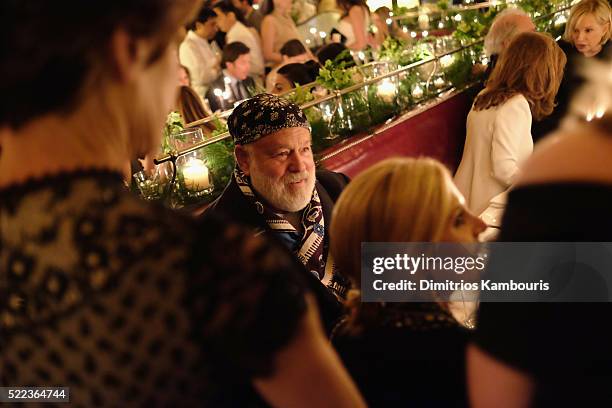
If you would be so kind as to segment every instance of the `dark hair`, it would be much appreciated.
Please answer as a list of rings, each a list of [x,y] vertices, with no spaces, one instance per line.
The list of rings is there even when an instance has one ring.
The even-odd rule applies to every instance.
[[[324,46],[318,51],[316,55],[319,62],[323,67],[328,60],[335,61],[342,54],[341,60],[345,61],[351,66],[356,64],[350,55],[347,48],[344,44],[338,43],[331,43]]]
[[[264,0],[260,3],[260,7],[266,6],[266,7],[262,12],[266,15],[272,14],[274,10],[274,1],[272,0]]]
[[[228,3],[224,2],[220,2],[213,7],[218,9],[225,14],[229,14],[230,12],[234,14],[237,20],[244,24],[245,22],[244,17],[241,11],[236,8],[232,5]]]
[[[251,51],[244,43],[240,42],[234,42],[229,44],[228,44],[223,48],[221,64],[222,68],[226,68],[226,62],[233,62],[237,60],[241,55],[247,54]]]
[[[539,33],[524,32],[515,36],[496,64],[483,92],[478,95],[474,103],[474,111],[485,110],[502,104],[517,94],[521,94],[528,102],[534,119],[539,120],[552,113],[555,103],[555,98],[561,82],[566,61],[566,55],[550,35]]]
[[[189,30],[195,30],[196,26],[196,23],[200,22],[198,23],[204,24],[209,20],[215,17],[217,17],[217,15],[212,9],[207,7],[203,7],[199,12],[195,19],[189,23],[186,27]]]
[[[367,11],[368,12],[369,12],[369,8],[367,5],[366,0],[337,0],[337,4],[339,8],[345,12],[343,16],[343,17],[347,15],[348,15],[349,10],[354,6],[364,7]]]
[[[307,51],[301,41],[296,39],[292,39],[287,42],[281,47],[280,52],[281,55],[285,55],[289,57],[294,57],[306,53]]]
[[[196,121],[207,117],[204,107],[198,95],[194,90],[187,86],[181,86],[179,90],[178,107],[181,114],[186,124]]]
[[[33,118],[52,112],[71,112],[91,85],[99,82],[94,79],[107,73],[107,45],[114,32],[121,26],[132,38],[151,38],[156,44],[149,57],[150,64],[160,58],[175,37],[178,27],[189,19],[197,0],[129,0],[117,1],[99,0],[83,1],[55,0],[3,0],[0,4],[0,38],[3,44],[0,48],[0,94],[5,96],[0,103],[0,124],[17,129]]]
[[[317,76],[313,76],[311,71],[304,64],[298,63],[292,63],[283,66],[277,70],[277,73],[282,75],[286,77],[288,81],[292,83],[292,84],[305,85],[315,81],[316,77]]]

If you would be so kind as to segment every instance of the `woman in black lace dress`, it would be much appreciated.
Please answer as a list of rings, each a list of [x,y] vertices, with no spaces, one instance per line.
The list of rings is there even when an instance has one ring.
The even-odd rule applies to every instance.
[[[177,61],[174,34],[199,4],[195,0],[47,1],[6,0],[0,3],[0,94],[0,146],[0,386],[67,386],[72,406],[253,406],[263,404],[263,399],[276,406],[362,406],[360,396],[325,339],[309,294],[303,289],[298,264],[283,249],[250,234],[231,222],[212,217],[201,224],[136,198],[123,188],[122,172],[131,159],[143,156],[159,144],[166,112],[175,104]]]
[[[453,316],[447,304],[437,303],[360,303],[358,291],[349,292],[349,317],[335,332],[332,342],[371,407],[462,407],[467,405],[465,381],[465,350],[469,333]],[[355,177],[343,192],[335,206],[331,229],[332,253],[340,270],[354,282],[356,288],[361,286],[361,242],[474,242],[485,224],[466,209],[464,199],[454,185],[447,168],[432,159],[389,159],[374,166]]]

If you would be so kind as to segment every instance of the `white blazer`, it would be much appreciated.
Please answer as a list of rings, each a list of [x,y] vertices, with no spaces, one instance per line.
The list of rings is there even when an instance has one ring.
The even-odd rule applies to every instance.
[[[529,157],[533,150],[533,142],[531,134],[531,128],[532,118],[529,104],[523,95],[519,94],[514,96],[501,105],[481,111],[476,111],[472,108],[467,119],[467,132],[463,155],[461,162],[455,176],[455,183],[465,197],[469,209],[476,214],[480,214],[489,206],[490,200],[507,190],[512,184],[522,161]]]

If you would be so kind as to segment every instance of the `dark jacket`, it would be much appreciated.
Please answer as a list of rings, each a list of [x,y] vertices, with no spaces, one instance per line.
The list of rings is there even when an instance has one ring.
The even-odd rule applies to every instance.
[[[243,224],[259,230],[268,230],[265,220],[256,210],[254,206],[244,197],[237,184],[233,176],[230,182],[221,195],[208,207],[203,217],[210,213],[220,212]],[[325,170],[317,170],[316,175],[317,181],[315,185],[322,205],[326,228],[323,252],[323,256],[327,258],[329,250],[329,233],[328,229],[331,224],[333,206],[338,197],[350,180],[346,175]],[[343,307],[333,294],[311,273],[304,268],[304,273],[307,277],[310,289],[316,297],[322,321],[328,335],[343,314]],[[271,239],[275,239],[273,234],[267,234]]]
[[[238,81],[238,87],[234,84],[230,84],[229,87],[230,97],[222,100],[221,97],[215,95],[213,90],[218,89],[224,91],[226,87],[224,80],[225,76],[222,74],[210,84],[205,96],[208,100],[212,113],[218,110],[222,111],[233,108],[235,102],[241,100],[250,98],[252,92],[255,88],[255,83],[253,79],[249,77],[242,81]],[[240,87],[243,89],[236,89]]]
[[[532,136],[535,143],[548,134],[556,130],[565,116],[569,113],[570,104],[576,92],[585,84],[585,80],[580,73],[581,63],[586,60],[575,48],[576,47],[565,41],[561,40],[557,43],[566,55],[567,59],[563,77],[555,101],[555,107],[552,113],[548,116],[539,121],[532,121]],[[604,60],[609,57],[612,50],[609,40],[594,58],[598,60]]]

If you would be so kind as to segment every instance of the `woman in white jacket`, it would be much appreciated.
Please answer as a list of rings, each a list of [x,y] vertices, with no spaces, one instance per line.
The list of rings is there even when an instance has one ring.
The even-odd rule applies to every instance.
[[[565,55],[552,38],[541,33],[524,33],[516,36],[507,49],[503,52],[484,89],[477,97],[467,119],[467,133],[463,156],[455,177],[455,182],[465,197],[469,208],[474,214],[481,214],[489,205],[491,200],[505,191],[511,186],[519,168],[520,163],[530,155],[533,149],[531,130],[532,117],[538,120],[552,112],[554,105],[554,98],[558,90],[566,60]]]

